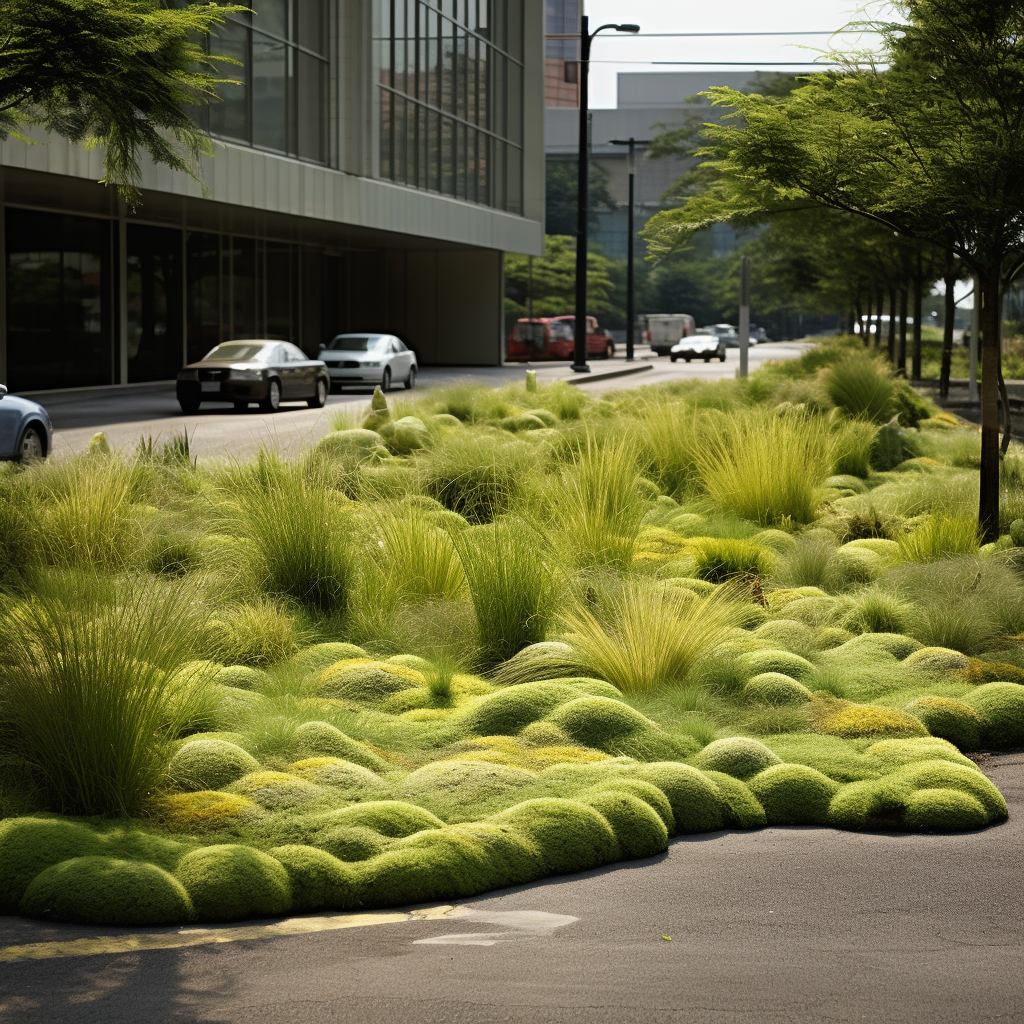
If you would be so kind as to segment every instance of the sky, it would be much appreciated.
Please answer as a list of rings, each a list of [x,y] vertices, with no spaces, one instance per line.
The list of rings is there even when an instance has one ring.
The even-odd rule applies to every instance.
[[[584,12],[589,16],[591,30],[605,23],[627,22],[639,23],[642,33],[691,32],[730,32],[835,31],[849,22],[864,17],[865,7],[873,17],[890,10],[884,0],[727,0],[706,0],[702,3],[679,0],[584,0]],[[597,37],[592,46],[590,76],[590,108],[616,107],[616,74],[621,71],[698,71],[718,62],[752,62],[751,72],[778,62],[812,62],[816,55],[801,47],[826,48],[829,36],[786,36],[699,38],[666,38],[632,37],[608,31]],[[704,65],[680,66],[650,65],[654,61],[706,61]],[[773,70],[805,70],[796,63]],[[720,68],[724,71],[745,70],[742,66]]]

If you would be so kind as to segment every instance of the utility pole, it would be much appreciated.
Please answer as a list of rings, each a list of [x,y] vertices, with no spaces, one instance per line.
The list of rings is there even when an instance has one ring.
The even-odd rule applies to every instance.
[[[634,352],[635,311],[634,305],[635,235],[634,211],[635,189],[635,146],[650,146],[650,140],[637,140],[631,137],[627,140],[610,140],[609,145],[628,145],[628,204],[627,233],[628,239],[627,260],[626,361],[634,361]]]
[[[739,373],[740,378],[746,378],[748,374],[749,345],[750,341],[750,293],[749,256],[743,256],[741,260],[741,294],[739,320],[739,356],[740,360]]]
[[[578,199],[576,272],[574,362],[571,368],[576,372],[590,372],[587,362],[587,262],[589,186],[589,160],[588,81],[591,44],[594,37],[604,29],[612,29],[618,32],[637,34],[640,26],[633,24],[606,24],[598,27],[592,34],[589,30],[589,18],[585,15],[581,17],[579,89],[580,100],[578,142]]]

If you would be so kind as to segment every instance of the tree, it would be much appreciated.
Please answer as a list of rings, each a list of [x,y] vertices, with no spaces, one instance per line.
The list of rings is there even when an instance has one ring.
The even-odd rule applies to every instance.
[[[206,55],[201,40],[230,13],[246,8],[210,3],[171,7],[154,0],[4,0],[0,5],[0,139],[38,125],[75,143],[105,146],[103,183],[115,186],[131,207],[139,203],[140,154],[146,152],[156,161],[194,175],[198,157],[211,151],[207,135],[192,118],[187,108],[201,106],[215,98],[215,86],[229,80],[213,76],[214,64],[227,58]]]
[[[905,23],[871,23],[883,40],[884,71],[866,54],[836,55],[834,68],[785,97],[748,96],[728,89],[711,89],[714,103],[734,108],[733,123],[706,127],[717,180],[678,209],[656,216],[645,231],[653,250],[671,251],[693,231],[719,220],[761,216],[812,201],[870,219],[894,232],[952,251],[981,281],[982,443],[979,519],[987,541],[999,533],[999,348],[1001,291],[1024,263],[1024,7],[1019,0],[896,0],[892,5]]]
[[[551,157],[546,160],[546,230],[549,235],[575,237],[577,225],[578,171],[575,158]],[[608,189],[609,180],[607,172],[592,160],[589,167],[588,212],[588,228],[593,231],[598,225],[598,214],[601,209],[612,210],[617,206]]]
[[[535,258],[509,253],[505,258],[505,311],[507,319],[513,320],[531,315],[541,317],[562,315],[572,311],[575,294],[575,240],[569,236],[547,235],[544,256]],[[612,304],[613,282],[611,276],[613,262],[598,253],[588,253],[588,313],[622,316],[622,312]]]

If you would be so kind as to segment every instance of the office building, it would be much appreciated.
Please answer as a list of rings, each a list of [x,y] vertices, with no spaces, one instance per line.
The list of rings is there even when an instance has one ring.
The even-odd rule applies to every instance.
[[[291,340],[311,353],[337,332],[375,330],[397,333],[416,350],[423,364],[498,364],[502,356],[503,252],[540,253],[543,242],[543,8],[540,0],[252,0],[253,14],[230,15],[210,47],[241,62],[207,115],[215,153],[200,168],[201,183],[163,166],[144,165],[142,205],[130,213],[113,190],[99,185],[102,154],[39,134],[31,145],[13,138],[0,144],[0,236],[6,273],[0,277],[0,378],[14,391],[113,386],[170,380],[183,362],[198,358],[219,341],[251,336]]]

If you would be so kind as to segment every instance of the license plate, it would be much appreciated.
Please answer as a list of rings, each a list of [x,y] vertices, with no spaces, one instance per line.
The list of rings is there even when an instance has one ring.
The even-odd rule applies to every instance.
[[[201,384],[201,392],[211,392],[218,393],[221,389],[221,385],[219,381],[203,381]]]

